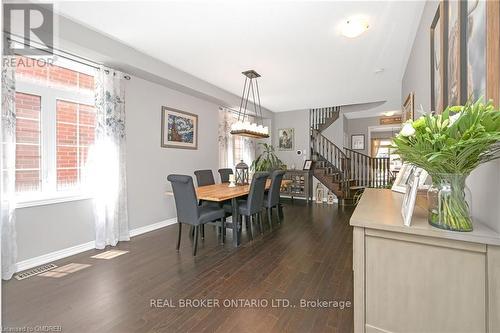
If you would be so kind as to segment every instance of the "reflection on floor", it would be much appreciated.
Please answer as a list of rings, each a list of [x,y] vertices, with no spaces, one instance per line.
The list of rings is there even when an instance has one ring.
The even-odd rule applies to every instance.
[[[91,258],[98,259],[107,259],[107,260],[115,258],[124,254],[128,253],[128,251],[113,250],[109,250],[93,256],[91,256]]]
[[[92,265],[86,264],[71,263],[66,265],[65,265],[37,275],[39,277],[48,277],[59,278],[78,271],[82,270],[91,266]]]

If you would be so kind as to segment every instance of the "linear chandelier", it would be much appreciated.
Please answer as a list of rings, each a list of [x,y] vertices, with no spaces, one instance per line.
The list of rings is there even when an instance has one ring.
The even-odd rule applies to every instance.
[[[230,134],[244,136],[254,138],[269,138],[269,128],[264,125],[260,100],[260,94],[257,79],[260,75],[254,70],[249,70],[241,73],[246,77],[245,80],[244,87],[241,99],[237,122],[232,125]],[[256,123],[250,123],[248,114],[247,113],[247,108],[251,91],[255,113]],[[257,94],[257,100],[255,99]]]

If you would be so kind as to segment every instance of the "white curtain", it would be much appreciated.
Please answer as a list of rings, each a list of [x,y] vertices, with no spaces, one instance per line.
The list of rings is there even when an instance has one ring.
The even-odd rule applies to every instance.
[[[2,70],[2,105],[1,128],[1,140],[2,144],[1,149],[1,171],[1,207],[0,211],[1,217],[1,225],[2,279],[9,280],[16,271],[17,251],[15,221],[15,169],[16,147],[16,121],[15,98],[15,67],[6,65],[13,62],[5,61]]]
[[[125,94],[123,73],[107,68],[102,67],[97,73],[95,82],[96,110],[96,138],[95,143],[89,152],[88,179],[94,199],[95,229],[96,233],[95,248],[102,249],[108,245],[115,246],[118,241],[126,241],[130,239],[128,222],[126,177],[125,144],[126,139],[125,130]]]
[[[222,168],[234,167],[233,144],[233,139],[230,133],[231,129],[231,125],[236,122],[232,111],[221,107],[219,110],[219,126],[218,131],[219,153],[219,167]]]
[[[250,138],[241,136],[235,136],[230,134],[231,129],[231,125],[237,121],[236,114],[231,110],[221,107],[219,108],[219,131],[218,135],[219,147],[219,168],[233,168],[239,163],[241,159],[250,166],[250,165],[255,158],[256,145],[254,140]],[[254,118],[248,115],[246,120],[254,123]]]

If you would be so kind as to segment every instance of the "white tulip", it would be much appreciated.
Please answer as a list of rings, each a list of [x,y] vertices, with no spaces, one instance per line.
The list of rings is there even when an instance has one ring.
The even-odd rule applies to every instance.
[[[454,124],[452,123],[455,123],[456,119],[457,121],[458,119],[461,115],[462,114],[459,113],[455,114],[449,117],[450,126]]]
[[[406,137],[413,136],[415,133],[416,132],[411,123],[405,123],[400,133],[402,135]]]

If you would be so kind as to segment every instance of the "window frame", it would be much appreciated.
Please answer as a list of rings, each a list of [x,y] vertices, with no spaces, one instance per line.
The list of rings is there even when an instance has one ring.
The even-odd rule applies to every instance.
[[[38,96],[40,97],[40,180],[41,190],[36,192],[16,192],[16,208],[20,208],[64,202],[88,199],[92,197],[83,190],[81,186],[70,190],[57,190],[57,101],[61,100],[73,103],[91,105],[95,105],[94,94],[90,89],[88,94],[83,91],[75,91],[62,87],[39,84],[35,82],[31,82],[27,79],[19,78],[16,83],[16,92]],[[79,71],[68,66],[64,66],[65,69]]]

